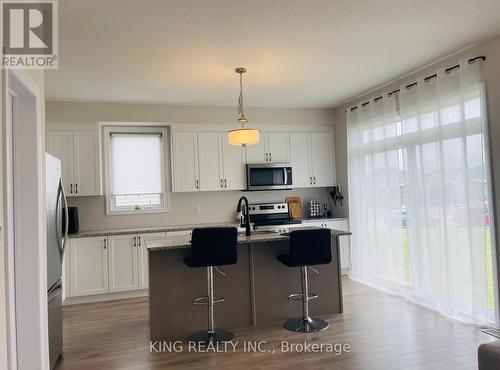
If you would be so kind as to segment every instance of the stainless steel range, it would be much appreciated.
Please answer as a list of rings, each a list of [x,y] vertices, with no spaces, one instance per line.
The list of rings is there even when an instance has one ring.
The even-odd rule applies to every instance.
[[[249,204],[249,211],[250,221],[255,227],[270,226],[278,226],[296,224],[301,224],[301,220],[291,220],[289,216],[288,204],[285,202],[273,202],[271,203],[263,203]]]

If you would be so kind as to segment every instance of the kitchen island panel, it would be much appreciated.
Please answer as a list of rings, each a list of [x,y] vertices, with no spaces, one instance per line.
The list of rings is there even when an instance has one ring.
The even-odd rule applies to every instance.
[[[254,244],[252,248],[252,256],[254,264],[254,284],[256,324],[268,322],[281,321],[302,316],[302,302],[286,299],[290,293],[301,293],[301,272],[299,267],[287,267],[277,260],[277,255],[288,254],[288,241],[277,241],[272,243],[260,244]],[[311,316],[338,314],[342,312],[341,286],[336,238],[332,237],[332,263],[325,265],[311,266],[320,273],[318,275],[309,269],[308,276],[309,292],[318,294],[318,298],[309,301],[309,311]]]
[[[149,250],[150,292],[150,320],[151,340],[170,340],[185,339],[194,332],[207,329],[207,305],[193,305],[192,301],[198,297],[207,295],[207,283],[206,268],[190,268],[184,264],[183,259],[191,253],[190,248],[181,248],[166,250]],[[243,244],[238,247],[238,261],[236,265],[221,266],[220,268],[227,276],[223,276],[214,270],[214,291],[216,296],[224,297],[227,301],[215,304],[215,327],[222,329],[231,329],[250,326],[252,322],[250,288],[249,253],[249,247]]]

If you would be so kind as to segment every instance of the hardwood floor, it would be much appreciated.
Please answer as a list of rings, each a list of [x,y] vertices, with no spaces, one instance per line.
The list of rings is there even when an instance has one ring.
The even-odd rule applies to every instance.
[[[56,369],[87,370],[128,369],[327,369],[371,369],[404,369],[453,370],[476,369],[476,354],[478,345],[496,339],[481,332],[477,327],[448,319],[437,313],[395,297],[346,279],[343,283],[344,291],[344,313],[327,319],[331,326],[325,331],[314,334],[303,334],[288,332],[278,323],[263,327],[234,330],[238,344],[235,351],[228,345],[229,352],[219,353],[211,351],[207,353],[189,352],[187,344],[180,353],[170,352],[162,353],[150,352],[147,298],[137,298],[118,301],[68,306],[64,306],[64,357]],[[281,341],[295,344],[304,342],[322,344],[325,351],[328,344],[350,344],[350,351],[339,354],[332,352],[294,352],[286,353],[281,350]],[[267,341],[263,346],[266,352],[244,352],[243,341]]]

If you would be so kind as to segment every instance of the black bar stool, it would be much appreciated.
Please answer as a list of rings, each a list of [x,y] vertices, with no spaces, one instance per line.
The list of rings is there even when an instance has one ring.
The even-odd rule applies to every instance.
[[[307,267],[311,266],[331,263],[332,259],[331,246],[331,233],[330,229],[315,229],[311,230],[298,230],[290,232],[289,247],[289,255],[278,255],[277,259],[285,265],[289,267],[300,267],[301,271],[302,293],[293,293],[288,296],[288,300],[301,300],[303,307],[303,313],[302,317],[289,319],[283,325],[286,329],[297,332],[303,332],[307,333],[320,331],[325,329],[329,326],[326,321],[319,319],[310,317],[308,302],[312,299],[319,298],[316,294],[309,294],[307,275]]]
[[[225,301],[224,297],[214,297],[213,268],[225,276],[216,266],[235,264],[237,261],[237,229],[234,227],[215,227],[213,228],[195,228],[192,233],[191,248],[191,256],[185,257],[184,261],[188,267],[206,267],[207,271],[207,296],[196,298],[192,304],[204,304],[208,306],[208,330],[197,332],[190,336],[189,340],[204,345],[211,343],[224,342],[229,341],[234,338],[233,333],[221,329],[216,330],[214,326],[214,304]]]

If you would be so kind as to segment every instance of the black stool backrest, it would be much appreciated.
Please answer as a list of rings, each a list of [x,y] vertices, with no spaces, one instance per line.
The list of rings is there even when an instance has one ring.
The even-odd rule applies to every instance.
[[[191,246],[192,252],[190,264],[191,267],[197,267],[218,266],[234,264],[237,262],[237,229],[234,227],[215,227],[211,228],[197,228],[193,229],[192,234]]]
[[[332,259],[331,244],[331,229],[313,229],[311,230],[298,230],[290,232],[289,249],[289,262],[293,264],[305,266],[327,264],[331,263]]]

